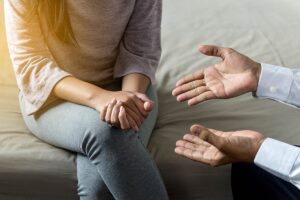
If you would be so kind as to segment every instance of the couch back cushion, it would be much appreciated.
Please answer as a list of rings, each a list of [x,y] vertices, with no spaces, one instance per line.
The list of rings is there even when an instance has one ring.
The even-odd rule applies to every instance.
[[[14,74],[13,69],[9,56],[6,40],[5,34],[4,17],[4,13],[3,4],[4,0],[0,0],[0,84],[9,85],[16,85],[16,82]]]

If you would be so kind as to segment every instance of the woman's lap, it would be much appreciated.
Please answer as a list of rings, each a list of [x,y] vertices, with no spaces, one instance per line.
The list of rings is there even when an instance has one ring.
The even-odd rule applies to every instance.
[[[84,136],[89,132],[95,132],[99,133],[104,132],[120,132],[115,128],[111,127],[106,123],[100,120],[99,112],[91,108],[73,103],[59,100],[44,108],[38,114],[29,116],[23,115],[23,117],[27,126],[35,136],[48,143],[61,148],[76,152],[84,153],[81,148]],[[156,122],[157,110],[157,105],[154,110],[149,115],[142,125],[139,132],[137,133],[146,147]],[[149,87],[148,92],[148,96],[152,99],[156,101],[156,96],[153,87]],[[20,100],[21,108],[23,111],[22,97],[20,94]],[[133,132],[133,129],[128,131],[123,131],[124,133]]]
[[[95,189],[94,193],[107,193],[107,187],[115,198],[126,199],[138,199],[142,198],[147,199],[144,195],[148,196],[149,199],[166,199],[166,193],[158,172],[145,148],[141,143],[147,144],[156,121],[157,111],[157,105],[140,127],[139,133],[135,133],[133,130],[123,131],[117,128],[111,127],[106,123],[101,121],[98,112],[91,108],[69,102],[62,101],[58,101],[42,109],[40,113],[30,116],[23,116],[28,127],[37,137],[46,142],[55,146],[79,153],[81,155],[88,157],[88,159],[83,158],[78,160],[85,162],[89,159],[94,165],[90,165],[86,163],[76,163],[79,168],[78,179],[83,185],[79,186],[79,194],[83,194],[91,188],[92,184],[99,182],[99,188],[102,187],[101,191]],[[147,94],[150,98],[156,102],[156,96],[153,87],[149,87]],[[94,174],[98,171],[97,179],[82,177],[81,175],[89,171]],[[122,186],[127,185],[130,178],[133,185],[127,188]],[[20,94],[21,109],[23,110],[22,97]],[[146,191],[146,187],[141,187],[145,182],[149,187]],[[85,188],[85,191],[80,189]]]

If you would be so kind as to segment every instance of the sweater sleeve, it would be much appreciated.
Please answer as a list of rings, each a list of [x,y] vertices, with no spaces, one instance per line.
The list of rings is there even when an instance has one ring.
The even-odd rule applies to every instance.
[[[25,110],[27,115],[33,114],[39,110],[46,102],[56,98],[51,95],[52,90],[57,82],[66,77],[71,75],[58,67],[47,47],[40,25],[40,21],[37,12],[33,12],[32,6],[30,5],[29,1],[23,0],[4,0],[6,30],[8,46],[16,77],[18,86],[25,100]]]
[[[146,75],[151,81],[153,84],[155,81],[155,73],[158,66],[161,54],[161,40],[160,36],[161,26],[162,4],[162,0],[136,0],[135,7],[129,22],[126,29],[122,40],[120,44],[120,51],[116,63],[114,70],[114,77],[116,78],[124,76],[131,73],[140,73]]]

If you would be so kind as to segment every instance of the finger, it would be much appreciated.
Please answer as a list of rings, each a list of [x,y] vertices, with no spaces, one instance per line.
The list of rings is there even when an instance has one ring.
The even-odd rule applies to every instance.
[[[193,98],[188,101],[188,105],[191,106],[195,105],[204,101],[216,98],[215,94],[211,91],[207,91]]]
[[[107,113],[108,104],[106,104],[106,107],[105,105],[100,114],[100,119],[103,121],[105,121],[106,111]]]
[[[199,70],[201,71],[198,71],[186,76],[183,78],[177,81],[176,86],[177,87],[186,83],[189,82],[200,79],[203,79],[204,77],[204,70]]]
[[[220,150],[222,151],[227,149],[230,144],[226,138],[227,137],[222,137],[215,134],[208,129],[202,126],[197,125],[193,125],[191,128],[192,132],[196,134],[195,138],[199,138],[204,141],[214,146]],[[184,138],[184,139],[188,140],[185,138]]]
[[[192,90],[191,90],[179,95],[178,97],[177,95],[177,101],[181,102],[187,100],[191,99],[200,95],[208,91],[208,88],[205,86],[200,86],[202,87],[198,87]]]
[[[208,129],[208,130],[218,136],[223,137],[227,137],[231,135],[229,133],[225,133],[225,132],[213,129]]]
[[[144,106],[143,104],[136,96],[132,98],[131,98],[126,102],[124,103],[126,106],[127,107],[133,112],[136,114],[134,115],[138,117],[134,119],[142,122],[144,119],[144,117],[140,110],[139,106],[137,106],[136,102],[135,101],[141,102],[142,104],[141,103],[140,108],[141,106],[143,111],[144,110],[143,107]],[[146,112],[145,110],[144,112]]]
[[[136,96],[140,99],[145,102],[150,102],[154,103],[146,94],[140,93],[136,93]]]
[[[227,55],[228,55],[235,51],[234,50],[230,48],[220,47],[221,46],[204,45],[200,45],[199,47],[199,51],[203,54],[210,56],[213,56],[220,57],[224,60]]]
[[[195,124],[191,126],[190,129],[191,133],[193,133],[193,134],[198,136],[203,128],[205,128],[205,127],[199,124]]]
[[[153,110],[154,104],[155,103],[148,102],[144,102],[144,108],[147,112],[151,112],[152,108]]]
[[[125,108],[127,115],[128,116],[129,116],[134,120],[136,125],[139,127],[140,127],[143,122],[144,118],[140,116],[137,115],[136,112],[135,112],[131,109],[127,107],[125,107]]]
[[[133,101],[136,107],[142,115],[144,117],[145,117],[149,114],[148,113],[144,108],[144,101],[139,98],[135,95],[133,97]]]
[[[126,114],[125,110],[123,106],[120,107],[119,117],[120,125],[123,130],[131,128],[130,127],[128,120],[126,116]]]
[[[192,150],[196,150],[204,152],[207,148],[208,147],[212,145],[208,145],[210,144],[204,142],[203,140],[202,143],[196,143],[192,141],[189,141],[184,138],[184,140],[179,140],[176,142],[176,146],[181,147],[179,146],[184,147]]]
[[[119,125],[120,125],[118,117],[121,104],[120,102],[117,102],[113,108],[112,111],[110,121],[113,126],[120,127]]]
[[[192,160],[198,161],[205,164],[210,165],[210,160],[212,159],[209,159],[205,158],[203,152],[201,152],[189,149],[182,147],[176,147],[175,149],[175,153],[177,153],[177,154],[188,158]]]
[[[131,116],[126,114],[130,127],[136,131],[140,131],[139,130],[138,126],[134,120]],[[124,110],[128,113],[126,110],[126,109]]]
[[[197,148],[197,146],[193,143],[183,140],[179,140],[176,142],[176,146],[180,147],[184,147],[192,150],[196,150]]]
[[[144,108],[146,112],[149,112],[153,109],[154,105],[154,101],[153,101],[149,98],[148,97],[148,96],[142,93],[136,93],[137,97],[143,101],[144,103]]]
[[[105,117],[105,121],[108,123],[112,123],[110,122],[112,110],[115,104],[116,104],[116,100],[114,99],[110,102],[112,103],[109,103],[106,113]]]
[[[205,84],[204,79],[200,79],[202,80],[197,80],[186,83],[175,88],[172,92],[173,97],[174,96],[177,96],[188,91],[190,91],[200,86],[204,86]]]
[[[210,144],[204,140],[199,136],[194,135],[190,134],[187,134],[183,136],[183,139],[188,142],[193,143],[197,145],[201,145],[207,147],[211,146],[211,144]]]
[[[198,136],[200,133],[202,129],[207,128],[203,126],[198,124],[193,124],[195,125],[192,125],[190,129],[191,133]],[[225,132],[209,128],[208,129],[208,130],[218,136],[222,137],[226,137],[230,135],[229,133],[225,133]]]

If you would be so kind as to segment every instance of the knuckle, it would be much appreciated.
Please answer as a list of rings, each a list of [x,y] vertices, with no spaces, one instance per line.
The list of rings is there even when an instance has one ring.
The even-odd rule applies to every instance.
[[[232,48],[226,48],[225,51],[226,54],[230,54],[234,52],[235,50]]]
[[[202,98],[204,100],[208,100],[209,98],[210,97],[206,94],[204,94]]]
[[[195,99],[195,101],[199,102],[203,101],[203,97],[201,96],[197,96]]]
[[[127,97],[124,99],[124,103],[127,104],[130,102],[131,98],[129,97]]]

